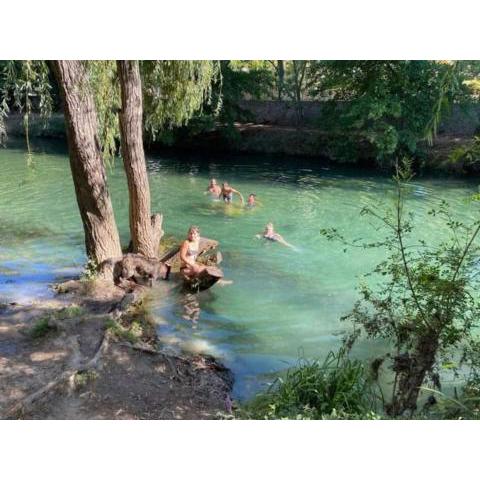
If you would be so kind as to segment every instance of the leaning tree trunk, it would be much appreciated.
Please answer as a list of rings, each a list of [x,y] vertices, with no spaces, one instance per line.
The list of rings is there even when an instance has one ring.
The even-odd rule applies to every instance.
[[[402,415],[408,411],[412,414],[417,408],[417,402],[421,387],[427,375],[431,372],[434,365],[439,345],[438,333],[433,331],[427,333],[420,338],[412,354],[403,354],[394,358],[393,369],[397,376],[398,388],[393,394],[391,403],[386,405],[387,414],[393,417],[397,417]]]
[[[128,182],[129,198],[129,211],[130,229],[133,248],[133,252],[141,254],[147,257],[158,257],[159,247],[159,242],[163,233],[162,228],[162,217],[158,214],[151,217],[150,194],[143,144],[143,136],[142,123],[143,107],[141,81],[138,61],[126,61],[117,61],[117,67],[120,81],[122,105],[120,114],[121,150]]]
[[[63,102],[66,122],[70,163],[77,201],[84,229],[86,250],[87,256],[99,264],[110,258],[122,256],[121,245],[106,181],[105,167],[102,158],[98,133],[96,112],[93,97],[89,89],[87,73],[85,67],[81,61],[52,61],[51,65],[58,83]]]

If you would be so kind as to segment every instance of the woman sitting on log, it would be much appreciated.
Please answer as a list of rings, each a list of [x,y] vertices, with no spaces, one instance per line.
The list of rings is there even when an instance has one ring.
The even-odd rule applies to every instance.
[[[188,231],[187,239],[182,244],[180,248],[180,255],[181,265],[180,272],[184,275],[191,278],[198,276],[201,272],[205,270],[205,266],[197,263],[196,260],[199,253],[199,249],[200,231],[198,226],[191,226]]]

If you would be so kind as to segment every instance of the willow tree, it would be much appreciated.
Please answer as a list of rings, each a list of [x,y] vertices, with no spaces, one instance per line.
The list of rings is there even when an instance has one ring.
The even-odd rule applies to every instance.
[[[159,214],[151,216],[150,193],[143,143],[142,117],[143,113],[143,101],[139,66],[138,61],[118,61],[117,66],[120,84],[121,96],[121,109],[119,114],[121,138],[121,150],[128,183],[129,199],[129,220],[133,251],[148,257],[154,257],[158,255],[159,242],[163,233],[161,228],[162,218]]]
[[[27,150],[30,158],[29,121],[31,112],[35,109],[46,119],[51,115],[53,102],[51,95],[52,81],[50,70],[54,73],[63,102],[68,142],[71,171],[84,232],[87,257],[99,264],[108,258],[121,256],[120,241],[107,186],[105,168],[103,161],[102,142],[99,136],[99,131],[90,73],[87,62],[73,61],[50,61],[27,60],[23,61],[2,61],[2,76],[0,80],[0,140],[6,136],[3,119],[7,116],[11,105],[23,115]]]
[[[63,100],[72,175],[84,229],[87,256],[99,264],[108,259],[121,256],[120,241],[107,186],[105,164],[113,161],[119,139],[127,177],[130,202],[130,230],[134,252],[150,257],[158,256],[158,243],[161,233],[161,219],[159,215],[151,216],[150,195],[143,145],[143,133],[144,127],[153,140],[161,130],[185,124],[210,99],[212,82],[219,76],[218,61],[148,61],[144,62],[126,61],[51,61],[50,66],[54,73]],[[49,98],[44,89],[48,87],[48,68],[45,62],[14,62],[21,72],[7,71],[3,94],[0,100],[0,119],[8,112],[8,100],[20,108],[22,95],[26,95],[26,106],[33,94],[39,96],[41,109],[46,110],[44,98]],[[25,109],[25,124],[27,133],[29,109]],[[7,67],[14,65],[11,61]]]
[[[138,61],[117,61],[117,67],[121,97],[121,106],[119,115],[120,123],[121,152],[127,177],[129,194],[129,219],[133,251],[148,257],[158,257],[159,243],[162,233],[162,218],[160,214],[151,215],[150,192],[143,145],[143,118],[145,118],[145,128],[153,139],[161,130],[184,124],[210,100],[212,82],[219,73],[217,62],[203,61],[148,61],[139,63]]]
[[[63,102],[67,133],[70,163],[77,201],[85,233],[85,243],[87,256],[99,264],[104,261],[122,254],[119,236],[110,197],[107,186],[105,167],[103,160],[98,133],[98,125],[94,100],[89,84],[87,71],[84,64],[80,61],[52,61],[51,65],[59,87]]]

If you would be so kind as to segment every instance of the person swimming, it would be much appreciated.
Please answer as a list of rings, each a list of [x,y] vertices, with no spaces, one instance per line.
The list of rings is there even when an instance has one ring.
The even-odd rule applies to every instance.
[[[192,278],[198,276],[206,267],[196,262],[197,257],[199,253],[199,249],[200,231],[198,226],[191,226],[188,231],[187,238],[182,244],[180,248],[180,255],[181,265],[180,272],[188,277]]]
[[[248,196],[247,203],[247,208],[252,208],[256,206],[256,195],[252,193]]]
[[[273,224],[270,221],[266,226],[264,231],[261,235],[259,234],[256,235],[257,238],[263,238],[272,241],[277,242],[285,246],[295,249],[293,245],[289,243],[284,240],[283,236],[276,232],[275,232]]]
[[[226,182],[222,183],[221,196],[222,197],[225,203],[232,203],[233,199],[233,195],[234,193],[238,194],[241,200],[242,205],[244,205],[244,199],[241,193],[232,187]]]
[[[211,197],[217,199],[219,198],[222,192],[222,188],[218,185],[216,179],[212,178],[210,181],[209,185],[205,193],[210,193]]]

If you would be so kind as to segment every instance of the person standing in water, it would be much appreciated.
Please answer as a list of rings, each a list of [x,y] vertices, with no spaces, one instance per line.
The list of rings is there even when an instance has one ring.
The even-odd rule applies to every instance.
[[[248,196],[247,203],[247,205],[245,205],[249,208],[252,208],[256,206],[256,195],[252,193]]]
[[[295,247],[289,243],[284,240],[283,236],[276,232],[275,232],[273,224],[270,221],[266,226],[264,231],[262,235],[258,234],[255,236],[258,238],[263,238],[268,240],[277,242],[285,246],[295,249]]]
[[[221,196],[222,197],[225,203],[232,203],[233,199],[233,195],[234,193],[238,194],[241,200],[242,205],[244,205],[244,199],[241,193],[232,187],[226,182],[222,183]]]
[[[204,265],[198,264],[196,260],[199,252],[200,231],[198,226],[191,226],[188,231],[187,238],[182,244],[180,248],[180,255],[181,265],[180,272],[185,275],[192,278],[198,276],[206,268]]]
[[[214,198],[218,199],[220,196],[222,192],[222,188],[218,185],[216,179],[212,178],[210,181],[209,185],[205,193],[210,193],[213,199]]]

